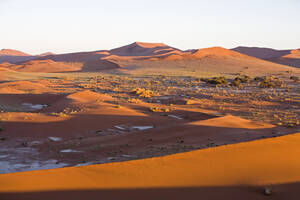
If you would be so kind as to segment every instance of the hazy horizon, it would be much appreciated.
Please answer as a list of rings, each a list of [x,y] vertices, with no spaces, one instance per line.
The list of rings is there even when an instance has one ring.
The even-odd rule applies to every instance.
[[[216,46],[221,46],[227,48],[233,48],[238,46],[263,47],[278,49],[293,49],[300,48],[300,29],[298,21],[300,17],[300,2],[296,0],[276,1],[267,0],[263,1],[256,0],[250,1],[236,0],[222,1],[218,0],[204,1],[188,0],[184,2],[167,0],[162,2],[155,0],[150,2],[146,1],[130,0],[125,2],[120,0],[110,1],[94,0],[84,1],[80,0],[48,1],[29,0],[25,1],[17,0],[0,0],[0,24],[1,28],[0,49],[14,49],[33,54],[38,54],[50,51],[54,53],[65,53],[85,51],[106,50],[126,45],[136,41],[147,42],[163,43],[183,50]]]

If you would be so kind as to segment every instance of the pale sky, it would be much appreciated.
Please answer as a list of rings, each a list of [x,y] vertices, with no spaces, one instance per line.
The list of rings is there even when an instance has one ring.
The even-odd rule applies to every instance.
[[[149,42],[161,42],[184,50],[189,49],[222,46],[226,48],[232,48],[238,46],[250,46],[267,47],[279,49],[289,49],[300,48],[300,0],[0,0],[0,49],[5,48],[17,49],[32,54],[37,54],[49,51],[56,53],[61,53],[109,49],[125,45],[136,41]]]

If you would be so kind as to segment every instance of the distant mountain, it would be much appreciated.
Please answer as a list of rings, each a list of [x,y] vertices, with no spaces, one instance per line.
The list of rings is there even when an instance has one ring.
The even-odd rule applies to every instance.
[[[262,59],[280,64],[291,66],[295,67],[300,68],[300,51],[299,49],[291,50],[279,50],[267,48],[251,47],[239,47],[232,49],[232,50],[251,56]]]

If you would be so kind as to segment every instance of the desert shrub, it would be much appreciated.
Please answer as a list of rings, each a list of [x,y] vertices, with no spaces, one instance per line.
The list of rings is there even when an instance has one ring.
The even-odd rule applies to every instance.
[[[123,106],[120,105],[116,105],[116,108],[121,108]]]
[[[232,83],[231,81],[231,86],[239,87],[241,83],[242,82],[238,79],[235,79]]]
[[[151,112],[170,112],[170,109],[168,108],[161,108],[155,107],[151,107],[149,108]]]
[[[257,81],[264,81],[265,78],[263,77],[255,77],[254,80]]]
[[[133,99],[128,99],[128,102],[131,103],[140,103],[141,101],[142,100],[131,98]]]
[[[295,76],[291,76],[290,79],[296,82],[300,82],[300,77]]]
[[[140,97],[147,98],[151,98],[149,97],[153,96],[154,92],[153,91],[142,88],[136,88],[130,92],[137,95]]]
[[[215,77],[213,78],[202,78],[201,81],[203,81],[209,84],[219,85],[223,84],[224,85],[228,84],[228,82],[225,77]]]
[[[255,80],[261,81],[260,82],[258,85],[263,88],[273,88],[277,86],[277,87],[281,87],[283,86],[283,82],[279,80],[279,78],[271,76],[267,76],[263,77],[258,77],[260,78],[256,77]]]
[[[259,83],[259,86],[263,88],[274,88],[275,86],[275,84],[273,82],[269,81],[263,81]]]
[[[239,76],[234,79],[241,82],[239,83],[248,83],[251,79],[252,78],[246,75],[242,75],[244,76]]]

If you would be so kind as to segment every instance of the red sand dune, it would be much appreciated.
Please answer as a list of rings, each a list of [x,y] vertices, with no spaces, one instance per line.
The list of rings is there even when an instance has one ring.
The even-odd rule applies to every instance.
[[[300,134],[298,134],[237,144],[223,146],[162,157],[125,162],[48,170],[7,174],[0,175],[0,198],[5,199],[80,199],[84,198],[93,199],[103,198],[108,199],[170,199],[181,199],[185,198],[192,199],[233,199],[298,199],[297,185],[292,185],[300,181],[300,161],[297,157],[300,153]],[[273,194],[269,197],[263,196],[263,189],[264,185],[273,185]]]
[[[250,47],[237,47],[231,50],[247,55],[262,59],[266,60],[283,56],[289,53],[291,51],[289,50],[279,50],[268,48]]]
[[[88,72],[106,70],[117,70],[121,68],[128,73],[135,73],[134,68],[145,73],[150,70],[154,72],[159,73],[166,71],[172,71],[180,73],[183,71],[194,71],[216,73],[249,73],[249,75],[262,75],[268,73],[280,73],[288,71],[293,71],[297,70],[283,65],[298,66],[299,59],[293,55],[298,55],[297,51],[292,52],[288,51],[279,51],[271,49],[261,48],[254,48],[240,47],[230,50],[220,47],[216,47],[185,51],[174,48],[161,43],[148,43],[136,42],[125,46],[107,51],[105,50],[90,52],[83,52],[66,54],[46,55],[27,62],[22,62],[15,66],[11,66],[10,69],[27,72],[55,72],[78,71]],[[269,60],[277,56],[285,56],[289,57],[282,57],[278,60]],[[284,65],[273,64],[274,62],[284,64]],[[34,59],[26,57],[26,59]],[[292,55],[288,56],[289,52]]]
[[[11,63],[16,64],[20,62],[25,62],[32,59],[35,59],[36,57],[20,51],[9,49],[4,49],[0,50],[0,64],[6,62],[7,62]]]
[[[239,47],[232,49],[233,50],[244,54],[262,59],[276,63],[290,66],[300,68],[300,51],[299,49],[289,50],[278,50],[266,48],[250,47]]]
[[[17,50],[9,49],[3,49],[1,50],[0,51],[0,56],[31,56],[31,55]]]
[[[270,74],[286,73],[286,71],[292,71],[296,73],[297,69],[283,65],[281,65],[270,62],[253,57],[220,47],[214,47],[185,52],[176,52],[172,51],[168,54],[147,56],[141,56],[141,58],[135,57],[126,57],[126,60],[115,57],[110,61],[117,62],[123,69],[123,71],[135,74],[153,74],[168,73],[168,74],[177,73],[182,74],[187,72],[194,73],[195,75],[209,72],[213,74],[219,73],[224,74],[233,74],[242,73],[255,76]]]
[[[161,43],[148,43],[136,42],[119,48],[118,48],[110,50],[110,53],[119,56],[153,56],[159,54],[163,52],[164,53],[176,50],[178,49],[173,48]]]
[[[282,64],[291,66],[295,67],[300,68],[300,51],[299,49],[295,49],[295,50],[290,51],[290,53],[281,57],[272,59],[270,59],[270,61]]]
[[[78,102],[84,103],[91,102],[95,102],[99,100],[100,101],[114,101],[114,98],[109,95],[105,94],[104,94],[93,92],[89,90],[85,90],[80,92],[79,92],[68,95],[67,98]]]
[[[291,51],[290,52],[290,53],[281,57],[285,58],[295,58],[300,59],[300,49],[295,49]]]
[[[14,82],[10,82],[0,83],[0,94],[21,94],[28,93],[29,90],[30,92],[31,93],[36,94],[43,93],[54,92],[54,90],[46,86],[45,82],[39,83],[38,81],[34,82],[28,81],[16,81]]]
[[[40,54],[37,56],[43,57],[43,56],[56,55],[54,53],[50,52],[47,52]]]
[[[72,63],[56,62],[52,60],[33,60],[17,65],[9,66],[9,69],[16,71],[25,72],[60,72],[77,71],[81,69],[81,64],[79,63]]]

